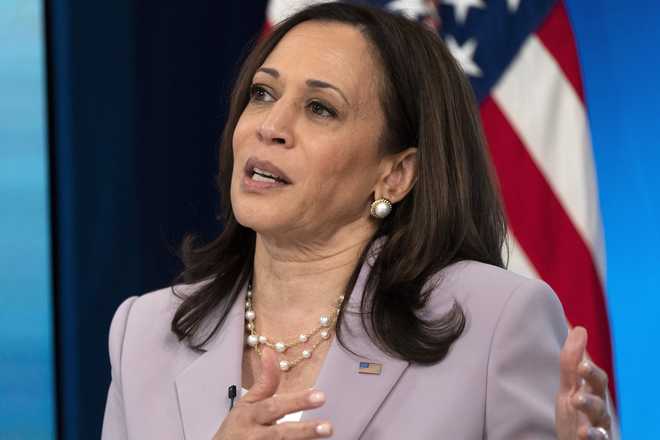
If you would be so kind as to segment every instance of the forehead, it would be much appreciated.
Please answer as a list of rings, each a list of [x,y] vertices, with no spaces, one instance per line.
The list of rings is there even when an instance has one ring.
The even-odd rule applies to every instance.
[[[369,92],[379,76],[379,67],[374,59],[371,46],[358,28],[347,24],[331,22],[307,21],[293,27],[280,41],[264,61],[263,66],[277,69],[284,79],[296,80],[317,79],[334,84],[350,95],[359,96]]]

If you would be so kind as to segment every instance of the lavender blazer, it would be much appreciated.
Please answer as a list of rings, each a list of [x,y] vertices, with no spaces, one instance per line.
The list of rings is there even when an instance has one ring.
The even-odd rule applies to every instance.
[[[455,299],[462,305],[467,317],[466,329],[443,361],[431,366],[421,366],[388,356],[372,343],[360,326],[358,317],[346,312],[345,341],[362,356],[356,356],[343,349],[334,337],[315,386],[326,393],[327,401],[321,408],[304,412],[302,419],[328,419],[333,423],[336,439],[397,440],[405,438],[443,440],[493,440],[554,439],[554,398],[559,386],[559,352],[568,331],[562,307],[552,290],[542,282],[525,278],[493,266],[465,260],[445,269],[436,276],[437,284],[423,315],[433,317],[444,313]],[[104,440],[139,439],[169,439],[210,440],[229,411],[227,392],[228,385],[241,385],[241,364],[244,347],[244,288],[216,337],[210,341],[205,353],[195,353],[177,340],[170,330],[170,321],[179,302],[168,288],[129,299],[119,307],[111,324],[109,343],[112,380],[108,393],[102,436]],[[359,304],[369,265],[365,262],[347,308],[352,311]],[[360,361],[381,363],[381,375],[357,374]]]

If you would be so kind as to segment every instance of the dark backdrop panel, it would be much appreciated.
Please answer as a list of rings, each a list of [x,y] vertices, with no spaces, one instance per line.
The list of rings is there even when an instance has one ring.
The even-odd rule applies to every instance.
[[[231,2],[208,0],[185,4],[178,1],[114,0],[110,2],[91,2],[84,0],[47,0],[49,103],[54,260],[59,429],[61,439],[98,439],[109,379],[107,332],[114,310],[124,298],[168,285],[181,268],[175,251],[185,232],[196,232],[208,238],[220,230],[215,218],[219,202],[214,185],[217,157],[216,146],[224,120],[229,87],[248,42],[259,33],[264,19],[265,1]]]

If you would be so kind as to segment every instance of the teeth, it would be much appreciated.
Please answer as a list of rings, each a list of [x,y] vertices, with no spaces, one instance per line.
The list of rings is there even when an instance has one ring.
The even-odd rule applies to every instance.
[[[268,182],[275,183],[278,181],[275,179],[270,177],[266,177],[256,173],[252,175],[251,179],[255,181]]]
[[[261,169],[255,167],[253,170],[253,172],[258,173],[262,175],[268,176],[274,178],[279,178],[279,176],[273,174]]]

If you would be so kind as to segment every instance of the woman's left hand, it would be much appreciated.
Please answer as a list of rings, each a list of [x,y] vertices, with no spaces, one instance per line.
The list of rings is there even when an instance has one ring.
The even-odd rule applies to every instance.
[[[560,355],[561,376],[560,381],[560,390],[556,398],[555,422],[558,440],[606,440],[611,438],[611,417],[606,403],[608,377],[606,373],[587,358],[586,353],[587,331],[581,327],[575,327],[569,333]]]

